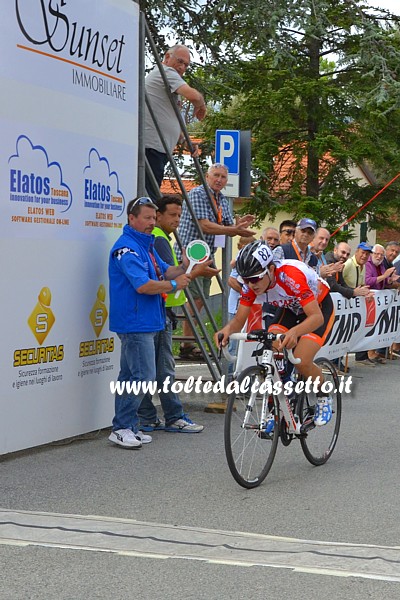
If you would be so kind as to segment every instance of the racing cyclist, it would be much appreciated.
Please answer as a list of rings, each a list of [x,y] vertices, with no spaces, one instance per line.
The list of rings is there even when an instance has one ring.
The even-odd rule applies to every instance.
[[[296,368],[304,377],[319,382],[319,390],[324,380],[321,369],[312,361],[324,343],[334,321],[334,308],[327,283],[318,276],[314,270],[298,260],[283,260],[277,267],[273,262],[273,253],[263,241],[256,241],[245,246],[238,256],[235,267],[243,283],[242,291],[237,312],[233,319],[219,332],[215,336],[215,340],[222,334],[222,344],[226,346],[230,334],[241,331],[250,313],[250,309],[257,297],[267,293],[267,302],[279,308],[267,331],[286,335],[278,344],[279,348],[294,349],[294,356],[302,359]],[[317,394],[317,401],[314,419],[315,426],[327,425],[332,416],[332,399],[320,390]]]

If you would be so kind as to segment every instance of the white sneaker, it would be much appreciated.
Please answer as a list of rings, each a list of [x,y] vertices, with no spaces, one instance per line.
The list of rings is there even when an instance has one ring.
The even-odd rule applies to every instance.
[[[151,436],[146,434],[141,431],[139,431],[134,434],[136,437],[142,444],[146,444],[152,442],[152,438]]]
[[[195,423],[186,415],[182,415],[182,417],[169,425],[165,425],[165,431],[168,432],[197,433],[203,431],[204,427]]]
[[[121,430],[112,431],[108,439],[115,444],[123,447],[128,448],[140,449],[142,446],[142,442],[139,436],[135,435],[131,430],[127,429],[119,429]],[[150,437],[149,435],[144,437]]]

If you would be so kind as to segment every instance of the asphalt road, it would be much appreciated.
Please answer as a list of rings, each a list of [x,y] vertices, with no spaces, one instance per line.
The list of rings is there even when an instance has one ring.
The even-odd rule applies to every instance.
[[[82,439],[0,458],[0,600],[116,598],[166,599],[307,598],[396,599],[400,597],[400,507],[398,491],[400,438],[397,432],[400,375],[400,360],[376,367],[352,367],[353,394],[345,397],[341,431],[335,452],[326,465],[315,469],[305,459],[297,442],[286,448],[279,444],[276,460],[266,481],[257,489],[246,490],[238,486],[228,471],[223,448],[223,415],[202,412],[209,398],[194,396],[185,405],[193,419],[206,425],[204,432],[196,435],[155,432],[153,442],[137,452],[110,446],[106,431],[91,434]]]

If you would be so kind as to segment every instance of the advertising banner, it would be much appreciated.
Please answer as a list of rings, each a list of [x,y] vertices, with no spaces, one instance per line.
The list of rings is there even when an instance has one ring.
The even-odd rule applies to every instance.
[[[43,0],[17,0],[3,11],[0,26],[0,79],[2,90],[0,102],[0,124],[2,135],[0,151],[1,236],[0,240],[3,299],[1,315],[0,412],[0,455],[108,426],[113,414],[113,400],[108,383],[117,377],[119,366],[118,338],[108,330],[108,253],[126,221],[126,205],[136,194],[138,127],[138,105],[139,7],[132,0],[62,0],[56,3]]]

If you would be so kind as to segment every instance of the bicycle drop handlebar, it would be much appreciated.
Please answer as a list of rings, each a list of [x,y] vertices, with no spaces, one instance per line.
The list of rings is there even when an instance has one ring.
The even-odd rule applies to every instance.
[[[252,341],[256,341],[260,343],[265,343],[265,337],[266,331],[261,333],[265,336],[261,337],[260,332],[240,332],[236,333],[232,333],[228,338],[232,340]],[[284,348],[284,350],[287,354],[287,357],[290,362],[295,365],[301,363],[301,358],[296,358],[293,354],[292,349],[288,349]],[[229,362],[235,363],[236,357],[231,355],[228,350],[228,346],[223,346],[219,345],[225,358]],[[272,341],[277,340],[284,337],[284,334],[268,334],[269,341],[272,343]],[[223,337],[220,333],[218,338],[221,343]]]

